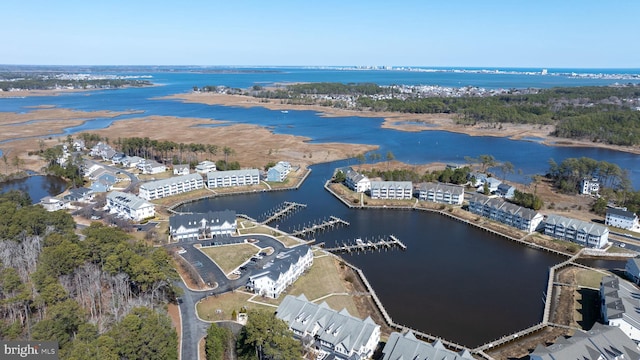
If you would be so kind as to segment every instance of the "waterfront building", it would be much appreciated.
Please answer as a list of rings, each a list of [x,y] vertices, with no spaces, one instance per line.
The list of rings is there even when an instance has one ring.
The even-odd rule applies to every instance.
[[[199,174],[195,173],[193,174],[178,176],[146,183],[142,184],[139,189],[139,196],[144,199],[149,200],[153,200],[194,190],[203,188],[204,184],[203,177]]]
[[[413,187],[412,182],[408,181],[371,181],[370,197],[373,199],[397,199],[395,200],[412,199],[413,197]]]
[[[510,203],[500,198],[490,197],[477,193],[473,193],[469,199],[469,211],[475,214],[480,215],[516,228],[522,230],[529,232],[536,231],[544,219],[543,215],[534,210]]]
[[[467,177],[469,181],[471,186],[477,188],[483,186],[487,179],[487,175],[483,173],[473,172],[474,173],[469,173]]]
[[[291,170],[291,166],[289,162],[284,161],[280,161],[274,166],[268,169],[267,174],[267,181],[276,182],[283,182]]]
[[[636,342],[640,342],[640,314],[637,309],[640,309],[640,291],[637,286],[614,275],[607,275],[602,278],[600,286],[601,312],[602,317],[605,324],[618,328],[631,339]]]
[[[496,191],[496,195],[508,199],[512,199],[514,196],[516,188],[512,186],[505,183],[500,183],[502,184],[499,184]]]
[[[117,214],[127,219],[138,221],[155,216],[155,206],[141,198],[132,194],[118,191],[113,191],[106,196],[108,212]]]
[[[236,212],[228,209],[223,211],[212,211],[205,213],[181,214],[172,215],[169,220],[169,232],[172,239],[177,241],[184,240],[208,239],[218,235],[231,235],[237,230],[236,219]],[[198,174],[191,174],[196,175],[201,176]]]
[[[207,179],[206,183],[208,188],[241,186],[255,185],[260,184],[260,175],[258,169],[245,169],[241,170],[217,171],[209,172],[205,175]]]
[[[94,199],[93,191],[88,188],[82,187],[80,188],[76,188],[70,189],[68,194],[63,196],[63,200],[70,202],[88,202]]]
[[[590,179],[586,178],[581,181],[580,189],[580,193],[589,195],[596,194],[598,193],[600,188],[600,184],[597,178],[592,178]]]
[[[490,193],[494,193],[494,192],[498,191],[498,187],[503,183],[499,179],[491,177],[489,177],[484,180],[487,185]],[[477,190],[481,191],[484,191],[484,183],[482,187]]]
[[[175,164],[177,165],[173,165],[173,174],[176,175],[180,176],[181,175],[187,175],[190,173],[190,169],[188,164]]]
[[[382,351],[382,360],[475,360],[467,349],[459,353],[449,350],[438,340],[432,343],[428,343],[417,339],[412,331],[403,334],[396,332],[392,332]]]
[[[639,226],[638,216],[634,213],[626,210],[626,208],[621,209],[615,208],[608,208],[606,212],[605,223],[607,225],[624,229],[631,230],[637,230]]]
[[[606,360],[640,359],[640,351],[637,344],[626,335],[621,329],[616,327],[603,325],[596,322],[590,330],[586,332],[579,329],[571,338],[558,337],[553,345],[547,346],[539,344],[529,356],[530,360],[581,360],[585,359]]]
[[[417,186],[416,191],[416,196],[419,200],[426,201],[449,204],[462,205],[464,198],[464,187],[459,185],[436,183],[422,183]]]
[[[40,200],[38,204],[44,207],[46,210],[50,212],[59,210],[64,209],[66,204],[63,200],[54,197],[48,196],[46,196]]]
[[[574,242],[586,247],[597,248],[603,248],[608,242],[609,229],[605,226],[552,214],[547,216],[544,226],[544,233],[555,238]]]
[[[285,289],[292,284],[308,269],[313,265],[313,253],[308,245],[300,245],[290,250],[279,253],[271,264],[261,272],[255,274],[250,277],[246,285],[247,289],[261,295],[272,298],[278,298]]]
[[[345,175],[345,185],[350,189],[355,192],[362,193],[371,190],[371,180],[367,177],[357,172],[350,167],[338,171],[342,171]]]
[[[350,315],[346,309],[338,312],[332,309],[324,302],[316,304],[307,300],[303,294],[297,297],[288,294],[277,308],[276,317],[286,322],[297,338],[304,338],[315,342],[316,349],[325,354],[331,354],[340,359],[364,360],[372,356],[380,340],[380,327],[369,317],[363,320]]]
[[[216,171],[217,170],[216,165],[215,163],[207,160],[200,162],[195,168],[196,173],[205,174],[212,171]]]
[[[627,277],[637,284],[640,284],[640,258],[630,258],[632,259],[628,259],[625,265],[625,273]]]

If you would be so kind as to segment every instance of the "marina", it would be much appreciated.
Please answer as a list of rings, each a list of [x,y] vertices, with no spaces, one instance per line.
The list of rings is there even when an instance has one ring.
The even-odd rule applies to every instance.
[[[311,234],[315,234],[316,232],[323,231],[328,229],[332,229],[338,226],[348,226],[351,224],[346,221],[335,216],[330,216],[328,220],[317,220],[308,224],[310,225],[304,225],[298,230],[294,230],[289,234],[296,237],[304,237]]]
[[[342,242],[340,246],[325,248],[326,251],[337,253],[368,252],[366,251],[386,251],[398,248],[404,251],[408,248],[402,241],[390,234],[387,239],[381,238],[374,240],[364,240],[360,238],[355,239],[355,243]]]

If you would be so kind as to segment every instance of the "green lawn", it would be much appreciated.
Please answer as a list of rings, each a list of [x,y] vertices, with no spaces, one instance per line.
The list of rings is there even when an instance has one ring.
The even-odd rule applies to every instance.
[[[588,287],[593,288],[599,288],[602,277],[606,275],[601,272],[592,270],[582,269],[578,269],[576,273],[576,282],[578,286]]]
[[[343,293],[348,291],[338,271],[338,266],[335,262],[334,258],[330,256],[322,256],[324,257],[314,258],[313,266],[288,289],[287,294],[296,295],[304,294],[307,299],[312,300],[333,293]]]
[[[260,251],[260,248],[251,244],[241,243],[243,244],[234,244],[219,246],[201,248],[200,250],[204,252],[208,256],[215,261],[218,266],[226,273],[227,275]]]
[[[216,297],[208,297],[198,303],[196,307],[196,310],[201,319],[214,321],[223,320],[231,320],[233,311],[239,312],[242,307],[249,309],[263,309],[269,311],[275,311],[276,308],[248,302],[252,295],[242,292],[235,291],[223,294]]]

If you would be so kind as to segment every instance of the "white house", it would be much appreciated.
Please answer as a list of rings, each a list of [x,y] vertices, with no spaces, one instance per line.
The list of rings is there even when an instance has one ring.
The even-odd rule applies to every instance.
[[[417,339],[411,330],[404,334],[396,332],[392,332],[382,351],[382,360],[436,360],[474,360],[468,349],[460,352],[455,352],[447,349],[439,339],[431,344]]]
[[[54,197],[48,196],[46,196],[40,200],[39,205],[42,205],[46,210],[50,212],[60,210],[65,208],[65,202],[62,200]]]
[[[140,168],[143,174],[156,174],[164,172],[167,170],[165,165],[152,160],[147,160],[143,163],[139,163],[137,167]]]
[[[149,200],[157,199],[190,191],[203,188],[204,184],[203,177],[199,174],[195,173],[193,174],[178,176],[146,183],[142,184],[139,189],[139,196],[144,199]]]
[[[242,170],[216,171],[206,173],[207,181],[207,187],[212,188],[223,187],[242,186],[255,185],[260,184],[260,174],[258,169],[246,169]]]
[[[638,216],[634,213],[626,210],[626,208],[622,209],[614,208],[608,208],[606,212],[605,223],[607,225],[624,229],[631,230],[637,230],[639,226]]]
[[[505,183],[500,183],[502,184],[499,184],[496,191],[496,195],[507,199],[511,199],[514,197],[516,188],[512,186]]]
[[[640,359],[640,351],[637,344],[626,335],[622,329],[612,326],[603,325],[596,322],[590,330],[586,332],[581,330],[577,331],[572,337],[566,338],[563,336],[556,339],[555,343],[549,346],[539,344],[529,356],[529,360],[549,360],[580,359],[607,360]]]
[[[491,177],[487,177],[483,185],[483,186],[479,187],[478,190],[480,192],[484,191],[484,185],[485,184],[487,184],[489,192],[493,193],[497,191],[500,184],[503,182],[496,178]]]
[[[350,189],[355,192],[362,193],[371,190],[371,182],[369,178],[355,171],[350,167],[343,170],[339,170],[345,174],[345,185]]]
[[[457,185],[438,183],[422,183],[417,186],[416,191],[416,196],[419,200],[433,202],[449,204],[462,205],[464,198],[464,187]]]
[[[315,347],[323,353],[335,355],[338,359],[360,360],[369,359],[373,354],[380,340],[380,327],[369,317],[363,320],[350,315],[346,309],[338,312],[330,308],[326,303],[316,304],[307,300],[303,294],[297,297],[288,294],[277,308],[276,317],[286,322],[297,338],[308,338],[315,341]]]
[[[493,198],[477,193],[473,193],[469,199],[469,211],[475,214],[480,215],[516,228],[522,230],[529,232],[536,231],[544,219],[543,215],[534,210],[522,207],[505,201],[499,198]]]
[[[580,192],[582,194],[596,194],[598,193],[600,188],[600,184],[597,178],[594,178],[590,179],[586,178],[581,181],[581,185]]]
[[[261,272],[255,274],[250,277],[246,285],[247,289],[261,295],[276,299],[289,286],[295,282],[304,272],[312,266],[313,262],[313,254],[310,247],[306,245],[301,245],[277,255],[273,263],[266,268]]]
[[[399,200],[406,199],[413,199],[413,187],[412,182],[408,181],[371,181],[370,197],[373,199],[395,199]]]
[[[619,328],[636,343],[640,341],[640,313],[636,310],[640,308],[640,292],[637,286],[614,275],[609,275],[602,278],[600,287],[601,313],[605,324]]]
[[[137,156],[125,156],[120,162],[124,168],[137,168],[138,164],[142,163],[146,160],[144,158]]]
[[[190,169],[188,164],[175,164],[177,165],[173,165],[173,174],[176,175],[187,175],[190,173]]]
[[[126,218],[131,220],[138,221],[155,216],[155,206],[141,198],[129,193],[126,193],[118,191],[113,191],[107,195],[106,199],[108,208],[110,213],[115,213],[121,215]]]
[[[583,246],[594,248],[603,248],[608,242],[609,229],[605,226],[551,214],[545,219],[544,232],[545,234],[553,237],[578,243]]]
[[[223,211],[211,211],[207,213],[182,214],[172,215],[169,222],[169,230],[171,238],[178,241],[185,240],[208,239],[216,235],[229,235],[234,233],[237,227],[236,222],[236,212],[229,210]]]
[[[196,172],[201,174],[205,174],[212,171],[216,171],[216,164],[213,162],[206,160],[201,162],[194,168]]]

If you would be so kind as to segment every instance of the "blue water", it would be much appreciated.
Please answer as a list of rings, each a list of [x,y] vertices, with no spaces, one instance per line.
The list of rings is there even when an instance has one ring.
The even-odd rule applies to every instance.
[[[640,78],[629,80],[620,80],[533,75],[523,74],[528,71],[540,71],[540,69],[508,69],[522,72],[517,74],[460,73],[456,72],[429,72],[280,68],[249,69],[259,72],[211,73],[199,73],[187,71],[206,71],[211,69],[180,68],[178,72],[162,72],[150,68],[148,73],[126,73],[126,75],[151,75],[153,82],[160,86],[74,93],[50,97],[0,98],[0,111],[20,112],[33,111],[31,107],[44,104],[84,111],[110,110],[115,111],[139,111],[143,113],[88,120],[84,125],[67,128],[61,135],[73,134],[107,127],[115,121],[153,115],[205,118],[266,126],[276,133],[309,137],[313,143],[340,142],[380,145],[378,152],[384,156],[390,150],[397,160],[413,164],[435,162],[464,162],[465,156],[476,157],[482,154],[490,154],[500,161],[511,161],[517,172],[508,176],[508,180],[527,182],[530,175],[546,173],[550,158],[560,163],[564,158],[584,156],[615,163],[628,171],[635,189],[640,189],[640,157],[632,154],[595,148],[573,148],[544,146],[534,141],[516,141],[495,137],[477,137],[440,131],[404,132],[380,128],[381,118],[340,117],[334,118],[319,117],[314,111],[291,111],[287,114],[262,108],[244,108],[182,103],[178,101],[152,99],[171,94],[189,92],[194,86],[217,85],[244,88],[257,84],[269,85],[274,83],[323,81],[350,82],[374,82],[380,84],[433,84],[445,86],[471,86],[512,88],[591,85],[606,85],[618,82],[640,82]],[[565,69],[549,69],[549,72],[623,73],[638,74],[639,70]],[[214,123],[210,126],[225,126]]]

